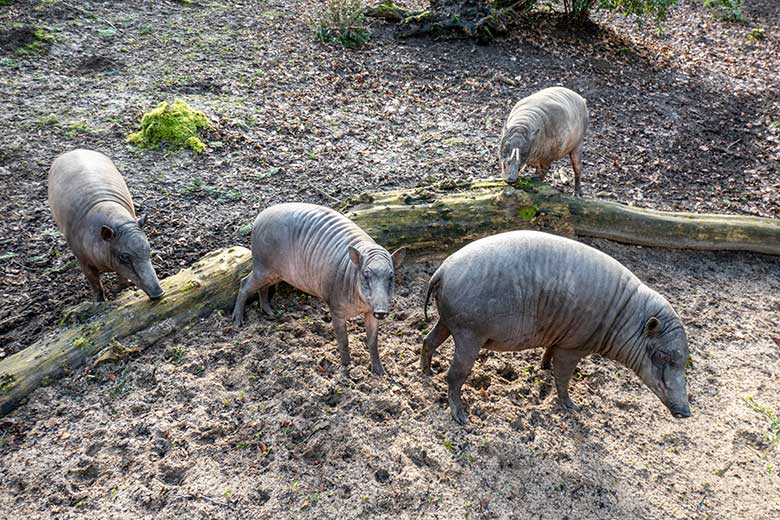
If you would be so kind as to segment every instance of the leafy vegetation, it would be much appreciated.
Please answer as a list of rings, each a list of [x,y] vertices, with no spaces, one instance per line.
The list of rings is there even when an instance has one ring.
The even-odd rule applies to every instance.
[[[744,399],[744,400],[752,410],[765,416],[770,422],[766,436],[768,443],[766,450],[767,452],[773,448],[780,440],[780,414],[779,414],[768,407],[757,402],[751,395]]]
[[[740,22],[744,21],[744,16],[742,10],[744,0],[704,0],[704,6],[714,11],[720,19],[728,21]]]
[[[370,36],[365,19],[365,6],[363,0],[327,0],[327,5],[314,23],[314,29],[317,36],[321,41],[328,43],[337,43],[348,48],[360,47],[366,43]]]
[[[563,0],[564,11],[569,19],[576,23],[580,23],[586,21],[592,12],[599,10],[605,10],[618,12],[626,16],[635,16],[641,19],[647,16],[651,16],[657,21],[661,21],[665,19],[669,8],[677,2],[677,0]]]

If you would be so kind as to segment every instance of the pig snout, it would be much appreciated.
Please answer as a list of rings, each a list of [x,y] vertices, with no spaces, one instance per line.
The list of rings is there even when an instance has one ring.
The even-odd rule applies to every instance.
[[[673,406],[669,407],[670,411],[675,418],[686,418],[691,417],[690,407],[687,403],[681,406]]]
[[[164,294],[164,292],[160,287],[158,292],[151,293],[153,292],[147,292],[148,295],[151,300],[155,301],[161,299]]]
[[[151,300],[155,301],[160,299],[164,296],[164,291],[161,286],[150,260],[148,261],[137,271],[136,279],[134,281],[138,287],[142,289],[148,296]]]
[[[389,294],[385,293],[374,296],[378,296],[374,301],[371,307],[373,316],[378,319],[381,320],[385,319],[388,316],[390,307],[390,298]]]
[[[514,161],[508,161],[501,164],[505,181],[511,184],[517,181],[518,176],[520,168],[518,163]]]

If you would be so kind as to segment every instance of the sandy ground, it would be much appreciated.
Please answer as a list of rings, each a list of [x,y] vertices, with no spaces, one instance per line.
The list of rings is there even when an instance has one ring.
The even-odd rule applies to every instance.
[[[434,378],[423,377],[416,368],[420,342],[427,326],[421,315],[421,293],[437,262],[425,261],[403,269],[395,311],[380,331],[381,352],[389,377],[371,377],[360,323],[351,326],[353,365],[347,376],[339,370],[334,335],[319,303],[289,289],[276,299],[280,315],[276,320],[262,319],[253,305],[245,329],[237,330],[226,317],[215,315],[133,360],[106,366],[36,391],[28,404],[0,421],[4,436],[0,512],[27,518],[402,518],[722,518],[775,519],[780,512],[780,451],[765,451],[770,420],[750,407],[745,398],[775,409],[780,400],[780,339],[775,335],[780,325],[780,261],[751,255],[672,253],[598,242],[594,244],[617,258],[651,284],[662,288],[688,326],[693,363],[688,373],[694,417],[676,421],[631,371],[602,358],[587,358],[573,384],[573,397],[584,411],[569,416],[556,404],[549,374],[538,369],[541,351],[512,354],[484,353],[463,391],[472,423],[464,429],[452,422],[446,404],[445,372],[453,349],[449,340],[434,361]]]
[[[95,147],[114,158],[151,224],[150,235],[159,274],[168,276],[218,246],[249,243],[241,228],[264,206],[290,199],[330,204],[351,194],[450,178],[483,178],[497,175],[495,141],[512,102],[549,84],[565,84],[588,97],[593,124],[586,151],[585,194],[648,207],[780,217],[779,97],[776,75],[780,53],[780,10],[771,0],[746,1],[746,24],[721,23],[693,0],[674,10],[665,36],[613,18],[602,31],[570,35],[542,21],[488,47],[461,41],[395,40],[392,26],[375,23],[370,47],[355,52],[324,46],[312,39],[304,20],[319,4],[287,0],[185,6],[177,2],[19,1],[0,7],[0,207],[5,219],[0,231],[0,359],[53,330],[63,309],[90,297],[85,282],[46,208],[46,170],[56,154],[77,146]],[[694,418],[675,421],[631,372],[602,358],[584,361],[571,393],[584,411],[568,416],[556,404],[549,374],[538,369],[541,352],[483,355],[464,389],[472,424],[464,429],[452,422],[446,409],[444,376],[453,344],[447,341],[435,360],[432,380],[419,375],[416,363],[422,337],[431,324],[422,320],[422,290],[439,259],[404,266],[394,313],[382,326],[380,342],[388,378],[370,377],[361,324],[351,328],[354,365],[347,376],[338,370],[334,336],[320,304],[290,289],[277,296],[278,320],[261,319],[253,307],[246,328],[237,331],[220,313],[129,360],[76,373],[34,393],[27,404],[0,420],[0,518],[633,518],[760,519],[780,516],[780,448],[768,446],[769,419],[756,405],[780,414],[780,260],[755,255],[672,252],[593,242],[670,299],[688,326],[694,363],[689,375]],[[177,96],[209,114],[215,124],[208,154],[140,152],[124,143],[144,110]],[[55,38],[48,55],[20,57],[6,50],[20,27],[45,27]],[[570,191],[568,166],[562,161],[554,166],[553,183]],[[746,38],[755,26],[767,29],[759,43]]]

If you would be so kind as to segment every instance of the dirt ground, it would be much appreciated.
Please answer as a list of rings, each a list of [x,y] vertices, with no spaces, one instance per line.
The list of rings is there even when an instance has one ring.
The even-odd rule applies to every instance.
[[[370,46],[349,52],[313,40],[306,20],[321,5],[310,0],[199,3],[18,1],[0,7],[0,207],[4,219],[0,231],[0,360],[53,330],[64,308],[90,298],[87,286],[52,219],[46,203],[46,172],[55,155],[75,147],[95,148],[113,157],[148,221],[159,276],[169,276],[216,247],[248,243],[245,226],[259,210],[277,201],[302,200],[329,205],[349,195],[451,178],[483,178],[497,176],[496,143],[504,117],[516,100],[542,87],[562,83],[587,97],[592,118],[583,179],[584,194],[654,208],[780,216],[780,7],[772,0],[746,0],[746,23],[723,22],[693,0],[673,9],[664,34],[619,18],[600,18],[601,29],[569,34],[541,17],[515,35],[485,47],[461,40],[395,39],[392,26],[373,22]],[[27,404],[0,420],[0,518],[633,518],[760,519],[780,516],[780,446],[769,447],[770,420],[758,405],[780,414],[780,260],[759,255],[674,252],[594,242],[671,300],[688,327],[693,359],[689,377],[694,418],[676,421],[630,371],[601,358],[584,361],[572,395],[584,411],[568,416],[556,405],[548,374],[538,369],[541,352],[487,354],[480,359],[464,391],[472,424],[461,429],[448,417],[444,376],[453,344],[447,341],[436,359],[433,380],[419,376],[416,363],[426,324],[421,311],[423,288],[439,259],[420,261],[403,267],[394,314],[381,327],[380,347],[389,378],[370,377],[361,324],[351,325],[354,365],[347,376],[339,372],[334,335],[319,303],[289,289],[277,296],[278,320],[261,319],[253,306],[245,329],[237,330],[220,313],[127,361],[72,375],[34,393]],[[124,142],[145,109],[178,97],[208,114],[215,124],[205,155],[133,149]],[[53,35],[47,55],[20,56],[11,49],[30,42],[31,26]],[[554,184],[571,191],[567,164],[554,165]],[[754,28],[765,28],[764,39],[747,38]]]

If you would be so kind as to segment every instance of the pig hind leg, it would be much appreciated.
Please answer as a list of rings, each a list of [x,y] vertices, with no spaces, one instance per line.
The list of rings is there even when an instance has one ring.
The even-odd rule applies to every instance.
[[[271,305],[271,300],[275,292],[276,284],[263,287],[259,290],[259,303],[263,312],[267,315],[272,316],[273,314],[273,309]]]
[[[576,369],[578,362],[584,357],[584,353],[574,350],[566,350],[556,347],[553,351],[553,374],[560,404],[568,411],[580,411],[579,407],[573,403],[569,395],[568,388],[570,380]]]
[[[98,269],[91,265],[84,263],[80,263],[80,268],[87,279],[94,296],[96,302],[101,302],[105,301],[105,294]]]
[[[554,349],[553,347],[547,347],[544,352],[541,364],[541,368],[544,370],[549,370],[552,366],[552,360]]]
[[[570,154],[571,163],[574,171],[575,185],[575,196],[582,197],[581,188],[581,181],[580,181],[582,169],[582,159],[583,145],[581,142]]]
[[[263,290],[273,283],[276,278],[274,274],[265,269],[262,265],[255,263],[251,273],[242,279],[233,314],[233,319],[237,326],[243,324],[243,318],[245,306],[248,299],[253,293],[260,292],[261,300],[261,305],[264,303],[263,298]]]
[[[546,176],[549,172],[550,167],[550,163],[541,163],[536,169],[536,175],[540,180],[544,180]]]
[[[448,328],[439,320],[434,327],[426,336],[421,349],[420,360],[420,368],[423,374],[428,375],[432,375],[431,367],[432,357],[438,348],[451,334]]]
[[[462,387],[471,371],[484,341],[477,337],[471,331],[462,331],[453,334],[455,342],[455,350],[451,364],[447,375],[448,389],[448,400],[452,416],[456,422],[462,425],[467,424],[468,420],[464,412],[461,397]]]

